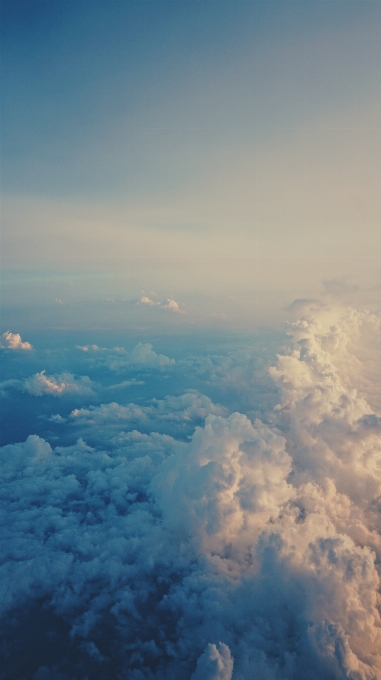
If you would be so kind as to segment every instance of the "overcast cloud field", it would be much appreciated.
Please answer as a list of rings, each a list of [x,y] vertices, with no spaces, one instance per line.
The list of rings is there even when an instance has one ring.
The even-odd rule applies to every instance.
[[[381,147],[381,2],[372,0],[1,0],[1,161],[0,478],[0,680],[381,680],[381,229],[380,225]]]

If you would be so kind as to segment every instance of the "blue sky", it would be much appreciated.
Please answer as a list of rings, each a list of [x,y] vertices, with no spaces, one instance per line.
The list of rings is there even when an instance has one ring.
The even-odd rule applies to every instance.
[[[3,2],[3,105],[2,122],[3,242],[4,267],[29,273],[29,292],[21,286],[17,299],[4,293],[6,305],[25,305],[31,286],[39,289],[34,277],[48,277],[56,270],[68,277],[94,272],[92,300],[101,300],[99,276],[115,277],[104,298],[136,298],[150,290],[163,299],[174,298],[199,310],[199,316],[213,323],[212,314],[224,314],[234,324],[245,324],[245,312],[231,316],[227,300],[234,295],[243,309],[256,310],[259,324],[277,323],[277,310],[297,297],[312,297],[320,291],[322,280],[340,278],[360,286],[366,296],[378,284],[379,212],[380,7],[378,2],[97,2]],[[213,312],[209,310],[211,298],[220,300]],[[78,304],[85,302],[80,289],[75,293]],[[260,309],[272,306],[271,320]]]

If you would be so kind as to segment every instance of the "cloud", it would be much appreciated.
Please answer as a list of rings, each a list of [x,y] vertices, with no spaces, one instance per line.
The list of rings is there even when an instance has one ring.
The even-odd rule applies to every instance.
[[[156,306],[160,305],[160,302],[158,301],[154,301],[146,296],[142,296],[139,301],[138,304],[143,305],[152,306]]]
[[[179,305],[174,299],[169,298],[168,297],[167,302],[164,306],[163,304],[163,309],[165,309],[175,313],[180,313],[184,315],[185,311],[181,309]]]
[[[153,350],[153,346],[149,343],[143,343],[139,342],[134,348],[131,352],[129,356],[129,362],[132,364],[146,364],[152,366],[158,367],[162,367],[175,364],[174,360],[160,354],[156,354]]]
[[[8,390],[11,389],[18,389],[20,382],[18,379],[8,379],[10,380],[2,381],[0,384],[0,396],[5,398],[8,394]]]
[[[133,379],[131,380],[127,380],[123,381],[120,383],[109,386],[108,389],[122,389],[126,387],[137,385],[142,385],[146,382]]]
[[[54,376],[47,376],[44,370],[23,381],[21,389],[34,396],[40,396],[48,394],[57,397],[69,394],[75,394],[83,396],[94,396],[94,384],[86,375],[76,379],[72,373],[64,373]]]
[[[186,314],[186,312],[180,308],[179,304],[175,300],[171,298],[167,298],[166,302],[167,303],[163,304],[158,301],[153,300],[147,296],[143,295],[137,303],[139,305],[152,306],[158,306],[164,310],[168,310],[174,313]]]
[[[171,432],[179,433],[185,429],[187,431],[204,420],[208,414],[225,415],[227,411],[222,406],[214,404],[210,398],[195,391],[190,391],[178,397],[168,396],[160,400],[154,398],[145,406],[132,403],[121,405],[115,402],[73,410],[70,415],[71,423],[80,429],[82,436],[90,436],[95,425],[100,441],[104,435],[109,439],[110,435],[121,440],[127,430],[137,427],[146,431],[166,431],[169,427]]]
[[[223,643],[219,643],[218,647],[214,644],[209,643],[205,651],[198,660],[196,671],[192,676],[192,680],[231,680],[233,669],[233,661],[228,647]]]
[[[59,414],[54,414],[48,418],[49,421],[58,424],[63,424],[67,422],[65,418],[64,418]]]
[[[9,331],[5,331],[1,336],[0,341],[0,348],[5,348],[15,350],[32,350],[33,348],[31,344],[27,342],[23,342],[20,334],[14,334]]]
[[[103,362],[111,371],[119,372],[127,368],[139,368],[160,369],[175,365],[175,360],[161,354],[157,354],[153,349],[152,344],[139,342],[130,353],[126,352],[123,348],[115,348],[104,357]]]
[[[157,354],[153,349],[153,344],[139,342],[129,354],[123,347],[114,347],[113,349],[101,348],[96,345],[77,346],[77,348],[83,352],[90,354],[94,353],[97,358],[96,360],[98,365],[106,366],[112,371],[118,372],[127,368],[141,368],[146,367],[152,369],[161,369],[175,364],[175,360],[168,357],[162,354]]]

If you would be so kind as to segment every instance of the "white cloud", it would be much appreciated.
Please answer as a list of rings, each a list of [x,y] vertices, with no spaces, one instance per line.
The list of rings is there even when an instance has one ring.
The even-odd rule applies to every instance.
[[[101,348],[95,344],[91,344],[93,345],[86,345],[84,346],[76,345],[76,348],[84,352],[95,351],[100,351],[106,348]]]
[[[138,304],[150,306],[156,306],[160,305],[160,302],[158,301],[154,301],[148,297],[146,296],[142,296],[139,301]]]
[[[63,424],[67,422],[65,418],[63,418],[60,414],[56,414],[47,419],[51,422],[58,424]]]
[[[1,336],[0,341],[0,348],[4,348],[16,350],[32,350],[33,348],[31,344],[27,342],[23,342],[21,337],[19,333],[14,334],[9,331],[5,331]]]
[[[135,425],[141,428],[153,430],[166,428],[170,425],[172,427],[187,427],[204,419],[210,414],[223,415],[227,412],[222,406],[216,405],[206,396],[192,390],[178,397],[168,396],[161,400],[154,399],[146,406],[130,403],[126,405],[121,405],[115,402],[73,410],[70,416],[73,424],[81,428],[81,433],[86,437],[86,432],[96,426],[99,432],[98,437],[102,437],[102,432],[107,433],[106,438],[109,438],[110,431],[115,436],[120,438],[125,429]]]
[[[73,394],[93,396],[94,392],[93,388],[94,384],[86,375],[76,379],[73,374],[65,373],[54,376],[47,376],[44,370],[25,380],[22,385],[23,390],[34,396],[41,396],[47,394],[57,397],[68,394]]]
[[[181,309],[179,305],[174,299],[168,298],[166,304],[161,308],[171,311],[171,312],[184,314],[186,312],[185,311]]]
[[[175,360],[161,354],[157,354],[153,349],[152,344],[139,342],[130,353],[126,352],[123,348],[115,348],[104,357],[103,362],[111,371],[118,372],[127,368],[140,368],[161,369],[175,364]]]

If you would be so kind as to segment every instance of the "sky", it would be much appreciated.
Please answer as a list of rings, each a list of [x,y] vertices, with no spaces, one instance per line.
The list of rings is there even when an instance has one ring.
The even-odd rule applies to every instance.
[[[369,0],[1,0],[2,99],[1,151],[2,275],[0,339],[0,680],[381,680],[381,330],[380,225],[381,3]]]
[[[120,2],[57,0],[2,2],[2,183],[4,324],[10,326],[16,307],[27,331],[32,325],[30,296],[47,306],[56,326],[78,325],[86,312],[93,327],[99,313],[87,314],[89,299],[96,307],[109,298],[118,304],[154,293],[161,300],[175,299],[186,310],[180,325],[214,325],[226,316],[226,326],[245,327],[250,316],[255,326],[283,325],[282,308],[296,298],[317,296],[325,280],[339,279],[360,287],[364,298],[377,299],[380,282],[379,253],[380,243],[378,186],[380,173],[380,2],[367,1],[229,2],[191,0]],[[152,310],[142,307],[130,326],[151,325]],[[116,310],[111,323],[122,326]],[[174,322],[173,314],[163,324]]]

